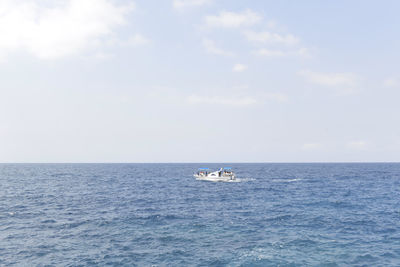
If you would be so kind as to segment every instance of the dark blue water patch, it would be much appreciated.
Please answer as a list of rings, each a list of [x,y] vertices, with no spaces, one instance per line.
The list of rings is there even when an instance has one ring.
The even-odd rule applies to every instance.
[[[229,164],[235,169],[238,176],[246,179],[238,183],[217,183],[197,181],[192,177],[193,172],[205,164],[0,164],[0,265],[11,266],[290,266],[400,266],[400,164]],[[207,164],[211,168],[219,168],[222,164]]]

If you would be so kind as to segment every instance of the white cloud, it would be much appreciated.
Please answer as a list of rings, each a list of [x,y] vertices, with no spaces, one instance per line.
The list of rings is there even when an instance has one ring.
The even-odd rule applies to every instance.
[[[305,58],[310,56],[309,52],[307,48],[301,48],[294,50],[271,49],[266,48],[262,48],[255,51],[253,51],[253,54],[260,56],[267,57],[292,57],[290,56],[299,57],[305,57]]]
[[[396,78],[388,78],[384,80],[383,85],[386,87],[400,87],[400,80]]]
[[[299,39],[293,35],[291,34],[282,35],[277,33],[267,32],[268,31],[262,32],[247,31],[244,33],[247,40],[251,42],[258,43],[267,44],[265,43],[274,44],[282,44],[284,45],[291,46],[295,45],[299,43]]]
[[[239,12],[222,11],[217,15],[210,15],[205,17],[205,26],[209,28],[218,28],[233,29],[233,28],[241,30],[247,40],[252,43],[258,45],[263,45],[264,47],[258,47],[256,51],[252,51],[253,54],[265,57],[310,57],[309,49],[299,46],[301,40],[294,35],[289,33],[283,34],[277,33],[271,28],[276,28],[276,22],[274,21],[267,22],[263,21],[263,17],[259,14],[249,9]],[[208,51],[217,54],[226,54],[226,51],[216,48],[214,43],[207,41],[209,43],[203,42],[204,45],[209,47]],[[250,27],[262,22],[271,30],[267,31],[259,31],[249,30],[254,27]],[[246,30],[242,28],[246,26]]]
[[[224,105],[241,107],[246,106],[252,106],[252,105],[265,103],[267,101],[272,101],[281,103],[283,102],[287,102],[288,98],[285,94],[279,93],[266,93],[253,96],[240,95],[232,96],[206,96],[192,95],[187,97],[186,101],[191,104],[197,104],[220,105]]]
[[[356,86],[359,82],[359,80],[358,76],[352,73],[328,73],[316,72],[308,70],[304,70],[297,73],[300,75],[307,81],[315,84],[334,87],[335,86],[343,86],[352,87]]]
[[[238,64],[240,63],[236,64],[233,66],[233,71],[236,72],[242,72],[248,69],[248,66],[243,64]]]
[[[272,57],[279,57],[286,56],[287,54],[287,52],[280,50],[273,50],[264,48],[256,51],[254,53],[261,56]]]
[[[172,4],[175,9],[181,10],[192,7],[203,6],[211,3],[213,1],[211,0],[173,0]]]
[[[306,143],[302,145],[302,150],[306,150],[307,151],[320,149],[323,146],[319,143]]]
[[[297,55],[303,57],[311,57],[310,50],[308,48],[302,47],[300,48],[295,51],[293,51],[294,55]]]
[[[236,12],[222,11],[217,15],[210,15],[205,17],[205,24],[209,27],[233,28],[245,26],[251,26],[258,23],[262,20],[262,17],[254,11],[247,9],[246,11],[235,13]]]
[[[225,56],[233,56],[235,55],[231,52],[226,50],[224,50],[218,47],[217,46],[213,40],[207,39],[203,39],[203,41],[202,43],[204,47],[208,53],[213,54]]]
[[[241,97],[230,97],[210,96],[212,97],[202,96],[192,95],[187,98],[187,102],[191,104],[198,104],[219,105],[223,105],[240,107],[249,106],[253,105],[257,103],[257,100],[253,97],[249,96]]]
[[[362,150],[366,149],[367,145],[367,142],[362,140],[358,140],[356,141],[352,141],[347,144],[347,147],[351,149]]]
[[[44,59],[53,59],[74,54],[85,49],[111,34],[114,28],[125,23],[125,16],[135,7],[132,3],[128,5],[117,5],[110,0],[65,0],[55,1],[50,5],[48,1],[46,4],[38,0],[23,0],[19,1],[9,0],[0,0],[0,54],[5,55],[12,52],[20,50],[25,50],[39,58]]]

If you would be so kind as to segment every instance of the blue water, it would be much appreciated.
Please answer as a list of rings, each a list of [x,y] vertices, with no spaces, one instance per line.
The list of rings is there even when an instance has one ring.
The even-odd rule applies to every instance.
[[[238,183],[217,183],[194,180],[191,174],[199,167],[219,168],[220,164],[0,164],[0,266],[400,266],[400,164],[231,164],[238,176],[246,179]]]

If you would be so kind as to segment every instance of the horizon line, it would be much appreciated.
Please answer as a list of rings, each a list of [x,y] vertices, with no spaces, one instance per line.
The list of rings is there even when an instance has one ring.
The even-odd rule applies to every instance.
[[[358,164],[391,163],[400,163],[400,161],[311,161],[307,162],[295,161],[291,161],[283,162],[285,161],[269,162],[258,162],[253,162],[0,162],[0,164],[348,164],[350,163],[355,164],[360,163]]]

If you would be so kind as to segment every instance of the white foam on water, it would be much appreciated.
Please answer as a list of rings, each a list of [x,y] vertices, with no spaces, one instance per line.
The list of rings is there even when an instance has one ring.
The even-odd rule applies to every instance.
[[[286,180],[288,181],[286,182],[291,182],[300,181],[303,179],[297,178],[293,179]]]
[[[234,180],[215,180],[199,179],[195,179],[201,181],[213,182],[217,182],[220,183],[218,182],[229,183],[238,183],[254,181],[257,179],[251,178],[237,178]]]
[[[275,179],[271,181],[276,182],[287,182],[285,183],[300,181],[304,179],[298,178],[294,178],[292,179]]]
[[[232,182],[236,183],[235,182],[237,183],[242,182],[246,182],[255,181],[255,179],[253,178],[237,178],[234,180],[226,181],[228,182]]]

